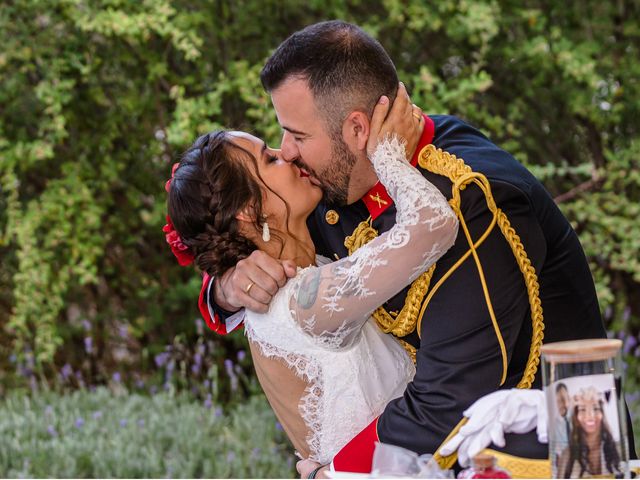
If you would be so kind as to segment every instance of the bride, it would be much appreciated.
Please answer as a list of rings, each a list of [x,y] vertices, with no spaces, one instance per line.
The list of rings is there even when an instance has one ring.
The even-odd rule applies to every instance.
[[[403,138],[417,137],[419,121],[405,98],[397,98],[390,113],[388,101],[378,103],[373,113],[367,151],[378,176],[397,205],[396,226],[347,257],[335,262],[317,256],[305,221],[321,199],[322,192],[295,164],[284,161],[279,152],[266,146],[263,141],[246,133],[218,131],[200,137],[183,156],[169,185],[168,213],[185,247],[193,254],[200,269],[218,276],[257,249],[282,260],[291,259],[298,265],[298,273],[274,296],[267,314],[246,311],[245,326],[258,379],[274,411],[295,448],[305,457],[326,465],[347,442],[379,415],[390,400],[402,395],[415,370],[411,361],[396,339],[379,331],[369,314],[421,274],[452,246],[457,232],[457,221],[444,196],[406,161]]]

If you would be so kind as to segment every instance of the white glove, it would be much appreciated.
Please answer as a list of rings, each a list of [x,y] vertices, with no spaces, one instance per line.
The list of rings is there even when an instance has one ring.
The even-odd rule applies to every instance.
[[[463,468],[469,465],[470,459],[492,443],[503,448],[505,444],[504,433],[526,433],[536,428],[538,440],[543,443],[547,443],[547,416],[545,396],[541,390],[513,389],[497,391],[480,398],[463,413],[469,420],[452,439],[447,442],[440,450],[441,455],[446,456],[458,451],[458,461]]]

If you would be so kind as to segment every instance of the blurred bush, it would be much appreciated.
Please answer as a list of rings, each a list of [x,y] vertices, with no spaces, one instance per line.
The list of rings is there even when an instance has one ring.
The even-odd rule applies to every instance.
[[[49,393],[32,398],[12,395],[0,403],[0,477],[7,478],[294,478],[294,452],[263,396],[256,396],[246,403],[229,410],[207,403],[195,403],[183,395],[159,394],[149,397],[136,394],[117,396],[102,387],[93,392],[78,391],[66,396]]]
[[[206,346],[207,365],[192,375],[203,382],[208,372],[227,372],[224,359],[233,359],[245,343],[240,333],[225,339],[197,332],[196,300],[201,280],[192,269],[177,267],[161,233],[165,208],[164,185],[173,162],[197,135],[222,126],[247,129],[277,145],[280,131],[268,98],[259,85],[258,73],[268,53],[291,32],[317,20],[339,17],[359,24],[378,38],[392,56],[415,101],[430,113],[454,113],[471,122],[524,163],[543,181],[578,231],[593,271],[607,328],[625,341],[629,392],[638,392],[638,333],[640,326],[640,72],[640,6],[634,0],[566,2],[495,0],[262,1],[112,0],[10,0],[0,11],[0,323],[5,333],[0,339],[0,389],[65,377],[65,385],[110,383],[117,372],[130,384],[166,375],[154,360],[177,342],[175,371],[195,369],[198,342]],[[231,396],[232,382],[227,374],[223,389]]]

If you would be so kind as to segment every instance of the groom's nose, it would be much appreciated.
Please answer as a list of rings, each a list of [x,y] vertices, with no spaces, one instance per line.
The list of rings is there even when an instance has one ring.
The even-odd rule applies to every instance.
[[[291,133],[284,131],[280,147],[281,149],[283,161],[292,162],[296,160],[300,155],[299,151]]]

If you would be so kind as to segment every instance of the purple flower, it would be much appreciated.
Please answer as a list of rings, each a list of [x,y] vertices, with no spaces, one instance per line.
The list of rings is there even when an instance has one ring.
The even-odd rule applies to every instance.
[[[259,457],[261,453],[261,449],[257,447],[252,449],[251,456],[254,460],[259,458]]]
[[[119,423],[120,427],[126,427],[128,423],[127,419],[121,419]]]
[[[212,399],[210,393],[206,398],[204,402],[204,407],[208,409],[210,409],[212,406]]]
[[[162,353],[155,355],[154,360],[157,367],[159,368],[163,367],[166,364],[169,359],[170,355],[168,352],[162,352]]]
[[[47,429],[47,433],[52,437],[56,437],[58,434],[54,426],[52,425],[48,425]]]
[[[156,394],[158,390],[156,385],[152,385],[149,389],[149,391],[151,395],[155,395]]]
[[[53,414],[53,407],[51,405],[47,405],[45,408],[44,414],[48,416]]]
[[[246,354],[245,350],[239,350],[237,353],[237,360],[240,362],[244,361],[246,357]]]
[[[93,342],[92,337],[85,337],[84,340],[84,347],[87,354],[92,354],[93,352]]]
[[[84,419],[82,417],[78,417],[75,421],[75,427],[79,429],[83,427],[85,423]]]
[[[628,305],[627,305],[624,310],[622,315],[622,319],[624,323],[627,323],[629,320],[631,316],[631,307]]]
[[[624,343],[623,349],[623,353],[626,355],[630,353],[638,344],[638,342],[637,338],[632,335],[629,335],[626,339]]]
[[[203,386],[205,389],[209,389],[211,384],[210,380],[206,379],[203,382]]]
[[[200,369],[201,369],[199,364],[194,364],[191,366],[191,370],[194,375],[198,375],[200,373]]]
[[[196,318],[195,321],[195,325],[197,334],[200,336],[204,334],[203,322],[201,318]]]
[[[174,370],[175,368],[175,362],[174,360],[170,360],[166,368],[167,374],[170,376]]]
[[[65,380],[67,380],[73,373],[72,367],[67,363],[62,367],[61,372],[62,378]]]
[[[82,320],[82,325],[85,331],[90,331],[92,326],[90,322],[86,319]]]
[[[95,421],[96,420],[100,418],[103,416],[103,412],[101,411],[94,411],[92,415],[92,417]]]
[[[276,430],[281,431],[283,431],[284,430],[280,422],[275,422],[275,426]]]
[[[223,415],[223,412],[221,407],[216,407],[216,408],[214,412],[214,416],[219,418],[220,417]]]
[[[227,453],[227,462],[230,463],[234,461],[236,457],[236,456],[235,452],[231,451]]]
[[[120,372],[115,372],[112,377],[113,381],[116,383],[121,383],[121,376]]]
[[[120,337],[124,339],[128,338],[128,326],[126,325],[122,325],[118,327],[118,333]]]
[[[202,361],[202,356],[200,353],[196,353],[194,356],[194,363],[199,366],[201,365]]]
[[[203,356],[205,353],[205,345],[201,343],[196,347],[196,351],[199,355]]]
[[[141,379],[136,379],[135,384],[136,388],[141,389],[143,389],[145,386],[145,382]]]
[[[145,420],[143,419],[139,419],[137,422],[138,427],[143,428],[145,425]]]
[[[228,374],[231,375],[233,374],[233,364],[232,360],[228,359],[225,359],[224,362],[224,366]]]
[[[613,313],[613,309],[610,305],[605,308],[605,309],[603,316],[606,320],[610,319]]]

